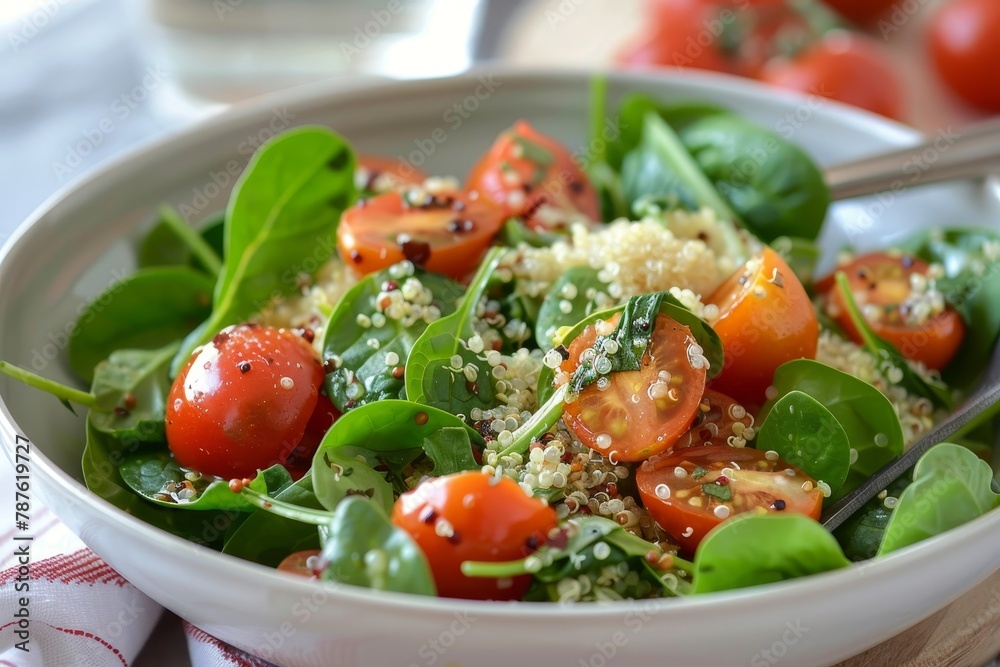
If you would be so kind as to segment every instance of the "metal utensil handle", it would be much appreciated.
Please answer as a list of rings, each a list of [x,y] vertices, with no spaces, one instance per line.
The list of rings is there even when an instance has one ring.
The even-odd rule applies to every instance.
[[[823,171],[833,201],[949,180],[984,177],[992,173],[1000,173],[1000,117],[966,127],[956,134],[946,130],[920,144],[900,150],[829,167]]]

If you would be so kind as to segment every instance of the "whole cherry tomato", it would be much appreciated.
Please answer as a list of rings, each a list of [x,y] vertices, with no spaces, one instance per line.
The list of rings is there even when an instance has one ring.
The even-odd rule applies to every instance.
[[[1000,112],[1000,88],[997,84],[997,68],[1000,62],[1000,3],[995,0],[952,0],[942,5],[931,18],[928,36],[930,52],[934,65],[943,81],[954,93],[967,102],[988,111]]]

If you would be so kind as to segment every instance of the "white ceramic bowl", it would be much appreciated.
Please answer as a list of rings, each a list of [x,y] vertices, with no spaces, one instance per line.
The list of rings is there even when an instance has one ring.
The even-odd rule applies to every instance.
[[[143,592],[211,634],[282,665],[535,665],[600,667],[607,664],[710,665],[828,665],[866,649],[927,617],[1000,568],[1000,511],[879,561],[803,580],[728,593],[673,600],[579,605],[477,603],[386,594],[350,587],[320,586],[202,548],[157,530],[88,492],[81,482],[82,423],[47,396],[0,377],[0,429],[10,458],[15,434],[26,435],[34,445],[33,489],[84,541]],[[133,267],[131,243],[151,221],[155,205],[166,202],[205,214],[223,207],[234,166],[245,164],[254,143],[289,125],[320,123],[335,127],[365,152],[424,157],[430,173],[462,175],[502,128],[523,116],[576,149],[586,138],[589,76],[582,73],[522,73],[493,71],[440,80],[385,84],[347,90],[312,87],[235,109],[187,131],[136,150],[56,195],[10,239],[0,254],[0,357],[62,381],[71,381],[63,360],[67,324],[74,321],[79,305]],[[791,96],[725,77],[692,74],[670,76],[614,75],[610,84],[612,98],[637,89],[672,99],[695,98],[718,102],[799,142],[823,164],[913,142],[918,137],[907,128],[828,102]],[[823,238],[832,251],[850,239],[871,248],[920,227],[1000,221],[1000,206],[992,189],[968,183],[932,187],[887,201],[869,200],[835,206]],[[878,218],[875,226],[866,223],[866,213]]]

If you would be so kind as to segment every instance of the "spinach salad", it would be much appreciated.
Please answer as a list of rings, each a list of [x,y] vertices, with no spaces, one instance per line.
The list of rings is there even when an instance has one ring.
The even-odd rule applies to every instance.
[[[154,526],[231,555],[324,580],[413,594],[496,600],[570,601],[677,596],[747,587],[851,566],[852,561],[877,558],[973,519],[1000,505],[990,465],[995,433],[986,418],[929,451],[917,465],[832,535],[817,522],[821,512],[901,453],[975,388],[1000,333],[1000,234],[975,227],[915,235],[895,248],[859,255],[846,248],[832,275],[815,277],[818,237],[830,202],[821,173],[802,149],[720,107],[630,95],[617,108],[618,137],[582,160],[523,120],[499,136],[461,184],[386,158],[358,157],[345,139],[324,127],[295,127],[261,146],[236,184],[226,210],[193,229],[167,206],[137,248],[138,269],[83,311],[68,349],[67,364],[90,391],[61,385],[0,361],[0,370],[87,412],[82,472],[92,492]],[[601,82],[595,83],[594,138],[608,116]],[[770,157],[748,172],[745,158],[764,150]]]

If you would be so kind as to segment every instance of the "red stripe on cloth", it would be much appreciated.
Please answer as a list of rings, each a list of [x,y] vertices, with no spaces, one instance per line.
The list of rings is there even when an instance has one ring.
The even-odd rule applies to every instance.
[[[121,651],[102,638],[89,632],[78,629],[68,629],[50,625],[45,623],[56,630],[67,634],[84,637],[89,639],[93,639],[111,651],[120,661],[124,667],[128,667],[128,663]]]
[[[184,620],[183,625],[187,634],[196,640],[213,646],[220,651],[221,656],[237,667],[277,667],[272,663],[249,654],[220,640],[188,622]]]
[[[41,561],[30,563],[30,575],[32,580],[45,580],[66,583],[112,583],[121,587],[129,583],[111,567],[88,549],[82,549],[70,554],[61,554]],[[18,565],[0,572],[0,586],[5,584],[17,577]]]

